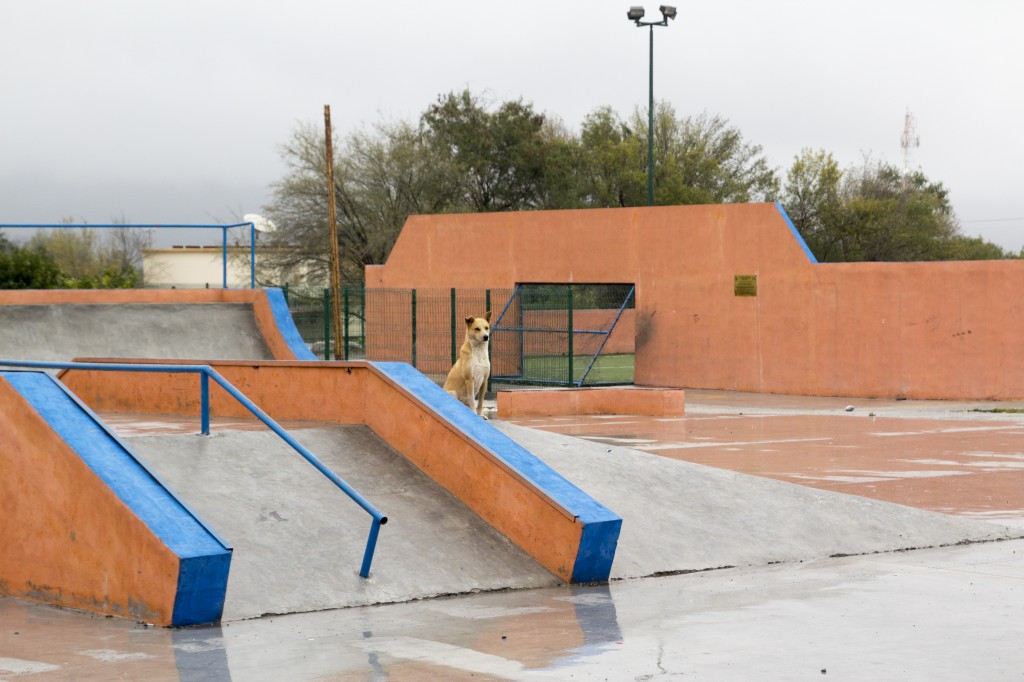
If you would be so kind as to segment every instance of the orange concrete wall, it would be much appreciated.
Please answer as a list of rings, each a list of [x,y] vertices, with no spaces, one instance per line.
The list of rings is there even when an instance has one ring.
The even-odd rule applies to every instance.
[[[287,362],[217,361],[207,363],[275,420],[310,420],[351,424],[364,424],[558,577],[571,581],[583,525],[541,491],[433,411],[365,362]],[[194,375],[68,370],[61,373],[61,380],[90,407],[99,410],[198,415],[200,411],[199,377]],[[241,405],[212,382],[210,388],[212,416],[249,416]],[[169,361],[136,361],[167,365]]]
[[[1,376],[0,379],[0,505],[0,590],[1,594],[171,626],[177,588],[180,559],[161,542]]]
[[[297,357],[285,340],[275,319],[267,295],[267,291],[263,289],[107,289],[85,290],[54,289],[50,290],[0,290],[0,305],[35,305],[68,304],[94,305],[131,303],[144,304],[191,304],[214,303],[240,303],[252,305],[257,324],[267,345],[275,359],[292,360]]]
[[[609,388],[602,388],[499,391],[497,395],[497,407],[499,416],[505,418],[595,414],[600,415],[619,414],[646,415],[660,417],[677,417],[685,415],[685,391],[674,389]]]
[[[723,205],[419,216],[409,218],[385,265],[366,267],[367,287],[435,287],[510,288],[518,282],[636,283],[637,289],[635,382],[643,386],[689,387],[817,395],[966,399],[1024,399],[1024,305],[1018,301],[1024,286],[1024,261],[822,264],[812,262],[780,209],[774,204]],[[734,275],[757,275],[758,296],[740,297],[734,295]],[[484,254],[480,259],[463,259],[465,252]]]

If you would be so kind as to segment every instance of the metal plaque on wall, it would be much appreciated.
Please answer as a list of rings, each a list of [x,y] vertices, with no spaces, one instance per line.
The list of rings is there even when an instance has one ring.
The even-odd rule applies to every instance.
[[[757,275],[734,275],[734,296],[757,296]]]

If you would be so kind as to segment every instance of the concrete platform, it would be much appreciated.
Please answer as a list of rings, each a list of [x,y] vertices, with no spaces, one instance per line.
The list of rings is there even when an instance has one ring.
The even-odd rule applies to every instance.
[[[499,391],[496,396],[497,410],[505,419],[527,417],[536,417],[566,415],[590,415],[629,414],[659,417],[682,417],[685,413],[685,391],[678,389],[664,389],[629,386],[625,387],[603,387],[540,389],[521,389],[510,391]]]
[[[660,419],[631,415],[514,419],[515,424],[547,432],[564,434],[609,447],[624,447],[664,457],[792,483],[966,517],[1024,525],[1024,402],[973,402],[881,400],[795,396],[691,390],[687,392],[687,417],[679,419]]]
[[[577,484],[624,518],[612,574],[613,580],[728,567],[804,561],[832,556],[866,554],[1020,537],[1024,531],[856,496],[811,488],[577,439],[495,421],[503,431],[563,475],[572,476]]]

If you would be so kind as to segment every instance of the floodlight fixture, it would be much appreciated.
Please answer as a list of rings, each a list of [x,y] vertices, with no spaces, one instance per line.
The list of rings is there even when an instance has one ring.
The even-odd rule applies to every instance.
[[[270,220],[260,215],[254,214],[244,214],[243,219],[246,223],[251,223],[255,231],[263,233],[271,233],[277,231],[277,226]]]
[[[675,19],[677,15],[676,6],[662,5],[658,7],[662,16],[661,21],[641,21],[645,14],[644,8],[640,6],[631,6],[627,13],[627,18],[635,23],[637,27],[649,27],[649,92],[648,115],[648,183],[647,202],[650,207],[654,205],[654,145],[653,140],[654,120],[654,101],[653,86],[654,80],[653,69],[654,45],[653,30],[654,26],[668,26],[670,20]]]

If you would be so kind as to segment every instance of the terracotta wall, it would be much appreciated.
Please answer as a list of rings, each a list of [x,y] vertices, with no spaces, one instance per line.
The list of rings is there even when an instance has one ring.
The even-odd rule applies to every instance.
[[[816,264],[779,206],[772,204],[723,205],[419,216],[409,218],[385,265],[366,267],[367,287],[509,288],[520,282],[636,283],[635,380],[638,385],[705,388],[818,395],[964,399],[1024,399],[1024,312],[1019,293],[1024,287],[1024,261]],[[757,296],[735,296],[735,275],[757,275]],[[484,254],[482,258],[466,259],[464,253]]]

